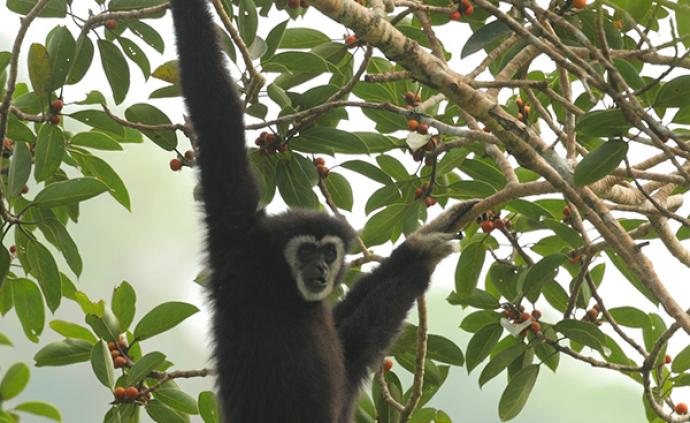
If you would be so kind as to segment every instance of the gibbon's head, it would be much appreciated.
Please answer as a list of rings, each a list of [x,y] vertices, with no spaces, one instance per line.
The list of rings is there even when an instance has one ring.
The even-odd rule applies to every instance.
[[[292,210],[286,213],[271,218],[271,226],[276,225],[271,233],[274,237],[274,241],[281,245],[282,255],[288,268],[298,295],[305,301],[309,302],[320,301],[326,298],[338,283],[345,269],[345,257],[355,236],[354,230],[345,222],[321,212],[308,210]]]

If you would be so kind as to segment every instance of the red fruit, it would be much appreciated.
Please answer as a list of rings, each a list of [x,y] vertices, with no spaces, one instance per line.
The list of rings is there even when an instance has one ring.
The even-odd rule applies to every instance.
[[[185,159],[189,161],[193,161],[195,157],[194,151],[192,150],[187,150],[184,154]]]
[[[126,339],[122,336],[121,335],[118,339],[117,344],[119,348],[123,350],[128,348],[128,343]]]
[[[525,105],[524,108],[524,114],[527,115],[531,112],[531,107],[529,105]]]
[[[588,319],[593,321],[597,319],[599,315],[599,310],[592,308],[587,311],[587,317]]]
[[[518,107],[518,108],[522,109],[522,108],[524,105],[524,103],[522,99],[521,98],[517,98],[516,103]]]
[[[11,139],[7,138],[6,137],[3,141],[3,147],[7,150],[9,150],[13,148],[13,142]]]
[[[314,162],[316,166],[324,166],[325,164],[325,159],[321,158],[323,157],[318,157],[316,158],[315,158]]]
[[[505,222],[504,220],[499,218],[493,221],[494,227],[496,229],[503,229],[505,226]]]
[[[269,134],[268,132],[264,131],[262,131],[259,136],[259,139],[263,141],[266,141]]]
[[[587,0],[574,0],[573,2],[573,6],[578,9],[584,8],[586,6],[587,2]]]
[[[317,167],[317,171],[319,175],[323,178],[325,178],[329,175],[330,171],[329,168],[326,167],[322,165],[318,165]]]
[[[265,142],[265,140],[263,140],[260,138],[256,138],[254,142],[255,142],[255,145],[260,146],[262,146]]]
[[[174,171],[179,171],[183,166],[183,164],[181,160],[176,158],[171,160],[170,159],[169,165],[171,170]]]
[[[456,10],[448,14],[449,19],[455,21],[461,20],[462,14],[459,10]]]
[[[415,104],[417,100],[417,95],[413,92],[408,91],[408,92],[405,93],[404,98],[407,103],[411,105]]]
[[[464,10],[464,14],[467,16],[471,16],[473,13],[473,6],[470,4],[466,6]]]
[[[29,187],[26,185],[24,185],[21,190],[21,193],[24,194],[28,193],[29,191]]]
[[[423,188],[419,187],[415,189],[415,197],[416,199],[420,198],[423,194],[425,190]]]
[[[563,208],[563,213],[564,217],[567,217],[571,215],[571,211],[568,205]]]
[[[54,125],[59,125],[61,121],[61,117],[58,115],[52,115],[50,118],[50,122]]]
[[[684,403],[680,402],[682,403],[677,403],[674,408],[674,410],[677,414],[682,415],[684,415],[688,413],[688,405]]]
[[[387,372],[391,370],[393,366],[393,362],[392,359],[388,358],[385,358],[383,362],[383,369],[386,373]]]
[[[108,30],[113,30],[117,28],[118,24],[118,22],[114,19],[108,19],[105,23],[106,28],[110,29]]]
[[[358,42],[358,37],[355,35],[348,35],[344,40],[347,47],[350,48],[356,47],[356,46]]]
[[[424,151],[423,149],[419,149],[413,152],[413,158],[414,160],[419,162],[423,160],[424,156]]]
[[[277,135],[272,133],[268,133],[265,137],[266,142],[269,144],[275,144],[278,139]]]
[[[431,207],[437,204],[437,200],[434,198],[430,196],[429,196],[424,199],[425,204],[427,207]]]
[[[112,356],[113,360],[120,356],[121,355],[119,351],[120,350],[114,349],[110,351]]]
[[[530,313],[525,312],[521,312],[521,313],[519,317],[520,322],[525,322],[531,320],[532,317]]]
[[[14,255],[15,253],[16,255],[16,246],[17,245],[13,244],[9,247],[9,252]]]
[[[577,256],[573,257],[571,257],[567,260],[572,264],[576,264],[580,263],[581,259],[581,256]]]
[[[517,119],[521,121],[523,121],[524,117],[523,113],[519,112],[517,115]]]
[[[418,121],[414,119],[411,119],[407,121],[407,124],[408,130],[413,132],[418,130],[419,124],[419,122]]]
[[[616,29],[621,30],[623,27],[623,23],[621,19],[618,19],[613,21],[613,25]]]
[[[123,356],[119,356],[114,359],[114,367],[117,368],[121,368],[125,366],[127,362],[127,361]]]
[[[666,354],[664,358],[664,362],[665,364],[669,364],[672,362],[672,358],[671,355],[667,354]]]
[[[490,233],[494,228],[494,224],[493,221],[489,220],[484,220],[486,221],[481,222],[480,226],[481,226],[482,231],[486,233]]]
[[[424,135],[428,134],[429,125],[425,123],[420,123],[417,128],[417,132],[420,134]]]
[[[138,388],[134,386],[129,386],[131,387],[127,387],[126,390],[125,394],[127,398],[131,399],[135,399],[138,397],[139,393],[139,392]]]
[[[51,110],[55,113],[60,113],[63,108],[64,104],[63,100],[59,99],[55,99],[51,104]]]
[[[299,8],[300,6],[300,0],[289,0],[288,5],[290,8],[295,9]]]
[[[541,331],[541,326],[539,322],[533,321],[530,325],[530,330],[534,333],[540,333]]]
[[[120,400],[124,398],[126,394],[126,389],[123,387],[122,387],[119,386],[114,389],[114,395],[116,399]]]
[[[538,310],[536,309],[532,311],[531,315],[533,319],[538,320],[542,315],[542,313]]]

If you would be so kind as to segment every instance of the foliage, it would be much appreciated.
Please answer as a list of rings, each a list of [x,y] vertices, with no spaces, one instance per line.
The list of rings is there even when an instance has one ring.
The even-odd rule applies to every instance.
[[[679,241],[689,238],[690,220],[677,214],[690,181],[688,144],[690,119],[690,61],[683,49],[690,46],[690,0],[629,0],[553,1],[547,10],[535,2],[516,0],[349,2],[330,0],[305,1],[214,0],[215,12],[232,17],[219,30],[225,54],[244,72],[240,87],[246,95],[248,130],[263,130],[249,154],[263,187],[262,204],[272,203],[277,193],[288,206],[330,208],[335,214],[364,206],[367,217],[348,281],[353,280],[363,264],[378,258],[368,250],[415,232],[437,208],[469,198],[481,199],[467,224],[449,302],[467,312],[460,328],[472,336],[464,351],[451,340],[407,324],[390,352],[402,369],[385,371],[361,398],[356,422],[452,422],[446,412],[427,405],[447,379],[450,365],[480,371],[480,386],[503,374],[506,387],[498,405],[498,417],[509,421],[521,412],[544,366],[556,373],[562,355],[599,367],[622,372],[641,384],[648,421],[688,421],[672,413],[674,388],[690,385],[690,347],[683,349],[667,367],[664,357],[668,341],[680,328],[690,332],[690,320],[669,294],[635,239],[656,240],[683,264],[690,265],[690,255]],[[137,422],[142,409],[156,422],[185,422],[197,414],[207,423],[220,421],[213,392],[192,396],[177,387],[174,378],[207,376],[208,370],[177,371],[162,351],[143,351],[140,341],[161,335],[199,310],[192,304],[169,301],[137,315],[135,287],[126,281],[115,287],[110,301],[89,298],[73,281],[85,266],[69,230],[78,221],[80,203],[106,193],[128,211],[131,205],[126,185],[99,151],[119,151],[147,140],[176,155],[170,168],[194,167],[193,147],[183,154],[178,137],[191,138],[191,128],[155,105],[158,99],[179,97],[177,64],[159,59],[168,44],[155,28],[169,12],[165,0],[95,0],[93,15],[64,0],[7,0],[5,8],[24,17],[22,28],[41,22],[53,26],[45,40],[25,40],[21,30],[14,44],[0,47],[0,113],[3,243],[0,249],[0,315],[15,311],[27,339],[39,345],[33,364],[38,367],[90,362],[95,378],[115,396],[112,405],[104,404],[104,422]],[[25,363],[9,366],[0,383],[0,421],[19,422],[18,413],[31,413],[61,422],[59,410],[43,402],[8,403],[28,384],[30,369]],[[651,303],[648,311],[627,305],[608,309],[597,290],[610,277],[612,265]],[[42,344],[47,309],[54,314],[65,300],[76,302],[83,312],[84,322],[50,320],[48,326],[66,339]],[[456,39],[437,37],[433,31],[468,24],[473,34],[462,42],[459,57],[488,57],[470,72],[457,65]],[[341,41],[302,23],[302,15],[320,13],[354,31]],[[165,86],[150,89],[150,103],[129,104],[131,71]],[[374,131],[346,126],[352,109],[360,108]],[[367,199],[350,184],[355,173],[377,187]],[[89,72],[103,72],[109,85],[106,91],[82,82]],[[406,371],[419,376],[417,383],[405,388],[396,373]],[[64,86],[77,86],[85,95],[79,98],[62,98]],[[19,51],[25,51],[27,75],[17,79]],[[260,31],[269,16],[286,18],[266,32]],[[550,66],[529,66],[540,56],[552,61]],[[124,105],[124,113],[111,112],[109,105]],[[0,346],[13,343],[0,332]],[[645,159],[631,165],[630,159],[641,153]],[[331,156],[337,167],[314,154]],[[391,18],[386,21],[372,21],[379,13]],[[681,223],[675,235],[668,221]],[[651,311],[660,304],[667,315]],[[57,265],[60,254],[67,267]]]

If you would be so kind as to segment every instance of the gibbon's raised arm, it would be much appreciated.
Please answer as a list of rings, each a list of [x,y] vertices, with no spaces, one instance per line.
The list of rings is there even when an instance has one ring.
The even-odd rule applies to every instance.
[[[218,43],[214,24],[208,9],[208,0],[172,0],[171,4],[177,42],[182,91],[198,140],[199,155],[198,160],[201,170],[201,179],[209,236],[210,254],[221,253],[229,238],[240,236],[254,224],[259,197],[256,181],[252,175],[245,145],[243,114],[243,109],[227,70]]]

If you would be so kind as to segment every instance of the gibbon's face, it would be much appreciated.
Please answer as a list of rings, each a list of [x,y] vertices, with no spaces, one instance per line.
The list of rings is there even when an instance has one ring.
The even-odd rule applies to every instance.
[[[336,280],[344,261],[344,243],[340,237],[329,235],[319,239],[311,235],[298,235],[289,240],[284,251],[285,258],[290,268],[298,290],[302,297],[307,301],[320,301],[327,297],[335,285]]]

